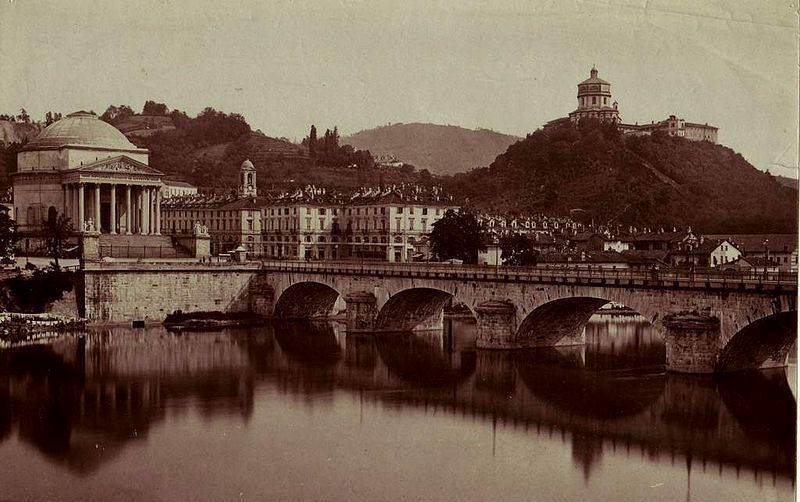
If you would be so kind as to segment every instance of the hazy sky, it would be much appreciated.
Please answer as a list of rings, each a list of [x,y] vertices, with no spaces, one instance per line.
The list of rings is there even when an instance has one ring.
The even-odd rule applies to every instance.
[[[174,0],[102,1],[0,0],[0,113],[10,113],[23,106],[38,120],[49,109],[66,113],[84,108],[102,112],[108,104],[128,104],[138,111],[148,98],[194,114],[206,106],[243,114],[253,127],[271,135],[301,139],[312,122],[322,129],[337,125],[343,134],[393,122],[429,122],[488,128],[521,136],[576,108],[576,85],[594,64],[610,83],[624,121],[650,122],[671,114],[720,126],[719,140],[739,152],[758,167],[797,176],[798,92],[797,4],[786,1],[605,1],[505,2],[493,1],[303,2]],[[775,168],[772,163],[794,166],[793,170]]]

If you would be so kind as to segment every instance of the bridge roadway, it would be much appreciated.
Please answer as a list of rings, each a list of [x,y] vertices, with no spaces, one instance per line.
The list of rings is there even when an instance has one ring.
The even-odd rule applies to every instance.
[[[343,332],[331,323],[288,323],[223,333],[171,334],[156,326],[132,333],[128,328],[109,328],[89,334],[83,342],[71,341],[60,347],[32,347],[5,352],[0,360],[0,417],[10,427],[0,430],[0,441],[13,436],[11,425],[33,429],[22,436],[64,467],[88,473],[111,461],[127,446],[147,438],[148,431],[176,406],[200,406],[204,415],[240,413],[246,423],[253,412],[255,397],[267,387],[307,403],[328,402],[340,389],[381,407],[472,418],[503,429],[526,430],[532,442],[544,435],[571,442],[575,461],[588,471],[605,455],[629,453],[657,462],[676,458],[687,465],[693,461],[730,476],[741,469],[767,481],[794,481],[795,401],[782,370],[732,375],[722,379],[659,373],[636,374],[616,368],[613,346],[593,347],[594,358],[580,347],[560,347],[537,352],[483,351],[449,340],[444,332],[375,337]],[[614,341],[633,343],[636,333],[618,333]],[[643,355],[635,364],[653,363],[653,353]],[[60,444],[56,453],[48,442],[55,440]],[[94,447],[99,440],[105,446],[99,454]],[[43,418],[37,414],[43,409],[51,411]],[[69,417],[66,428],[59,420]],[[49,379],[31,377],[49,374]]]
[[[445,306],[462,303],[477,318],[477,346],[486,349],[510,349],[583,344],[583,327],[596,310],[608,302],[626,305],[650,321],[665,336],[667,369],[680,372],[705,373],[783,366],[796,333],[797,277],[787,274],[752,275],[724,274],[705,271],[692,274],[668,270],[658,271],[492,267],[432,264],[267,261],[240,263],[167,263],[97,262],[84,264],[76,300],[80,314],[95,323],[128,322],[133,319],[160,322],[175,310],[249,312],[282,319],[310,319],[330,316],[343,309],[349,332],[399,332],[441,329]]]

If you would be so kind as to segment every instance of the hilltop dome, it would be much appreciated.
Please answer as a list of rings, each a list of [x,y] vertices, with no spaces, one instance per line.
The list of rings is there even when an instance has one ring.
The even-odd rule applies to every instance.
[[[64,118],[52,124],[41,131],[39,135],[26,145],[25,150],[60,147],[67,145],[79,145],[122,150],[138,150],[138,148],[127,139],[122,132],[111,125],[101,120],[94,114],[83,111],[79,111],[68,115]]]

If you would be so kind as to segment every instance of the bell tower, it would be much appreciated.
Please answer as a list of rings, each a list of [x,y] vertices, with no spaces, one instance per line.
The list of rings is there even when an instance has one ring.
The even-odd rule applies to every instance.
[[[253,197],[257,196],[256,177],[256,171],[252,162],[248,159],[243,162],[240,168],[240,185],[238,190],[239,196],[246,197]]]

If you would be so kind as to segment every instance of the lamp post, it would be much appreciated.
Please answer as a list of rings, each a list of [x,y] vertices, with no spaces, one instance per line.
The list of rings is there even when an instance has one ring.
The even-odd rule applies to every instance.
[[[766,281],[767,277],[767,265],[769,256],[768,253],[768,239],[764,239],[763,244],[765,252],[764,255],[764,278]]]

